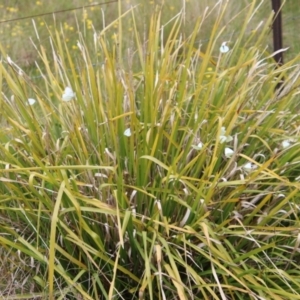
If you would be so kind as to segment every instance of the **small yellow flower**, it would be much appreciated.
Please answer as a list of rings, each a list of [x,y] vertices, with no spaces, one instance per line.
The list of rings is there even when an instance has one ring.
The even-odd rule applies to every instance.
[[[91,19],[87,19],[86,21],[87,25],[87,28],[90,29],[92,28],[92,20]]]
[[[86,10],[84,10],[83,16],[83,20],[86,20],[88,16],[88,14]]]
[[[116,41],[118,37],[116,33],[115,32],[112,36],[112,39]]]
[[[208,66],[207,70],[210,74],[213,70],[213,68],[209,67]],[[205,77],[207,78],[209,78],[213,75],[209,74],[206,74]]]

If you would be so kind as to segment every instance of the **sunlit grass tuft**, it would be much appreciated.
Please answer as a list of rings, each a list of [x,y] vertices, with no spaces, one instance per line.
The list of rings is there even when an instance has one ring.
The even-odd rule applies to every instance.
[[[132,8],[98,32],[93,32],[92,46],[82,31],[77,34],[77,54],[75,58],[66,36],[66,25],[50,30],[50,50],[46,51],[40,39],[34,44],[39,60],[37,66],[40,80],[33,80],[2,50],[4,58],[0,66],[0,78],[4,87],[1,99],[2,123],[5,130],[1,135],[0,153],[1,227],[0,243],[5,254],[11,252],[20,269],[20,278],[25,274],[30,278],[23,291],[14,287],[14,294],[34,294],[45,299],[300,299],[299,264],[299,184],[297,90],[299,84],[297,58],[277,70],[270,53],[264,49],[272,15],[265,24],[249,34],[249,25],[256,7],[254,2],[242,13],[243,19],[238,36],[228,42],[223,38],[225,17],[229,7],[220,3],[199,18],[190,32],[186,28],[183,10],[165,24],[162,19],[162,10],[158,9],[151,16],[146,35],[138,29],[136,8]],[[125,48],[123,24],[130,17],[133,30],[130,47]],[[210,38],[203,50],[197,43],[200,33],[210,27]],[[286,82],[280,91],[275,88],[283,76]],[[215,16],[214,22],[206,26],[210,14]]]

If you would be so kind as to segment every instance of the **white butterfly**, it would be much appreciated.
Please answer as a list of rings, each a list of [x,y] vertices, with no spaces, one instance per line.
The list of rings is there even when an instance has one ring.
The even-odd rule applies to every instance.
[[[229,51],[229,47],[225,44],[228,42],[223,42],[220,48],[220,52],[223,53],[227,53]]]
[[[225,153],[226,158],[231,158],[233,156],[234,152],[231,148],[226,147],[224,151]]]
[[[62,100],[66,102],[70,101],[71,100],[75,97],[76,94],[75,93],[72,89],[71,87],[66,87],[62,96]]]
[[[26,105],[30,105],[31,106],[35,104],[36,102],[36,100],[32,98],[28,98],[28,100],[26,104]]]
[[[253,164],[255,163],[247,162],[249,163],[244,164],[242,167],[244,171],[248,173],[255,170],[256,168],[257,170],[257,165]]]
[[[124,135],[128,137],[132,136],[131,135],[131,130],[132,129],[128,128],[124,131]]]
[[[282,143],[282,147],[285,148],[289,147],[291,144],[289,140],[284,140]]]
[[[200,142],[196,145],[192,145],[191,147],[196,150],[201,150],[203,148],[203,144],[204,143]]]
[[[219,139],[221,144],[225,142],[229,142],[233,140],[234,139],[230,136],[225,136],[226,132],[226,128],[225,127],[221,127],[221,131]]]

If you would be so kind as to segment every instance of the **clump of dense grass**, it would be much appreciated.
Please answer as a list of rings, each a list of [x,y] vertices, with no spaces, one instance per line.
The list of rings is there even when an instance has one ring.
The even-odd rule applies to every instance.
[[[75,62],[61,31],[51,31],[51,51],[46,52],[42,45],[36,45],[40,61],[40,82],[34,82],[9,57],[0,64],[1,83],[4,87],[1,99],[2,127],[0,150],[1,230],[0,240],[3,256],[11,255],[5,266],[11,267],[15,282],[1,293],[8,298],[12,288],[24,298],[67,299],[300,299],[299,262],[299,184],[297,91],[299,66],[293,61],[277,69],[264,45],[272,17],[262,26],[248,34],[248,27],[256,7],[254,1],[243,14],[245,20],[236,39],[229,42],[229,52],[220,51],[226,5],[218,5],[213,9],[216,17],[205,53],[196,44],[196,38],[209,18],[210,11],[205,11],[190,33],[181,34],[185,14],[179,13],[167,24],[161,24],[160,9],[151,16],[147,38],[143,39],[136,26],[134,8],[126,12],[132,19],[134,38],[131,49],[124,54],[122,46],[122,17],[118,18],[120,32],[115,42],[108,38],[110,24],[94,37],[93,50],[86,46],[85,39],[79,34],[77,45],[80,53]],[[286,80],[280,92],[274,89],[283,76]]]

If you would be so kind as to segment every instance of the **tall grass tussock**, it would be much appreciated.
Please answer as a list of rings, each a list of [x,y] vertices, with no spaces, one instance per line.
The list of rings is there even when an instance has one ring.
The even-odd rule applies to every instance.
[[[1,93],[0,178],[0,248],[1,270],[0,299],[187,299],[300,299],[299,163],[299,56],[278,68],[273,59],[274,54],[266,45],[272,20],[272,14],[262,23],[252,21],[260,8],[258,1],[252,1],[228,20],[228,1],[220,1],[204,10],[191,29],[186,28],[186,6],[164,22],[164,6],[156,8],[142,30],[137,22],[139,6],[123,10],[119,1],[119,18],[104,25],[100,32],[96,30],[88,42],[82,32],[78,32],[77,55],[72,54],[63,27],[49,29],[50,43],[48,48],[38,39],[33,43],[37,56],[35,67],[40,79],[32,79],[3,48],[0,69]],[[224,39],[227,28],[238,19],[242,21],[235,36]],[[209,39],[204,46],[200,43],[203,30],[209,29]],[[123,23],[130,20],[132,27],[130,35],[124,33]],[[285,81],[281,90],[275,90],[282,77]]]

